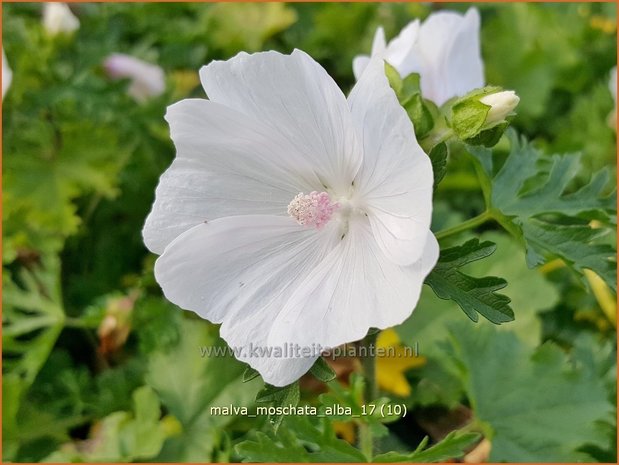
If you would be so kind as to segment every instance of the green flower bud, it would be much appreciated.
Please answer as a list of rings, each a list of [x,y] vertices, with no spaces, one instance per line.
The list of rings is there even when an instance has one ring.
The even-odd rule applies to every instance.
[[[468,144],[491,146],[497,142],[508,125],[514,110],[520,99],[513,90],[504,91],[497,87],[488,87],[475,90],[455,101],[445,111],[448,124],[459,139]]]

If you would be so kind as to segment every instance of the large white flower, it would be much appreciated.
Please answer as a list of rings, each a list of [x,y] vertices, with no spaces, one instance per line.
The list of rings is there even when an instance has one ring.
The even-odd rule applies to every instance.
[[[399,72],[401,76],[405,77],[412,73],[419,73],[421,78],[421,88],[423,96],[440,106],[450,98],[463,95],[476,88],[484,86],[483,62],[481,58],[479,33],[480,19],[477,9],[471,7],[464,15],[450,11],[438,12],[430,15],[422,24],[417,20],[411,22],[401,31],[399,35],[387,44],[385,38],[384,30],[380,26],[376,31],[371,52],[372,56],[381,56]],[[369,61],[370,57],[366,55],[356,56],[353,62],[353,71],[358,80]]]
[[[161,95],[165,90],[165,75],[162,68],[126,54],[115,53],[107,57],[104,62],[104,68],[109,77],[116,79],[129,78],[131,81],[128,91],[129,95],[139,102],[146,102],[149,98]]]
[[[80,23],[78,19],[71,11],[66,3],[54,2],[45,3],[43,7],[43,24],[47,33],[53,36],[60,34],[69,34],[79,29]]]
[[[221,326],[221,336],[237,351],[236,355],[261,373],[266,382],[280,386],[293,382],[309,369],[318,356],[315,347],[329,348],[364,337],[370,327],[386,328],[404,321],[416,306],[424,278],[438,261],[438,245],[430,229],[433,179],[431,163],[417,143],[411,123],[388,84],[381,59],[372,60],[347,99],[323,68],[301,50],[288,55],[272,52],[239,55],[227,61],[215,61],[200,70],[201,81],[210,100],[186,99],[169,107],[166,117],[178,154],[159,182],[155,201],[142,233],[148,249],[160,255],[154,273],[167,299]],[[285,347],[290,347],[289,354],[278,354]]]
[[[2,97],[4,97],[10,86],[12,79],[12,71],[9,65],[3,48],[2,51]]]

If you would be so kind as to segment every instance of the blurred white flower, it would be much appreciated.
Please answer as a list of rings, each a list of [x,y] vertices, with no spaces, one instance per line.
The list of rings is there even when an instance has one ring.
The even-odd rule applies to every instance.
[[[402,322],[411,314],[418,300],[423,280],[438,260],[439,246],[430,230],[433,178],[431,163],[415,139],[412,124],[387,81],[382,60],[373,59],[347,99],[324,69],[303,51],[295,50],[290,56],[274,52],[238,55],[227,61],[215,61],[200,70],[201,81],[210,100],[188,99],[170,106],[166,116],[177,151],[176,159],[162,176],[143,233],[146,246],[159,256],[154,273],[168,300],[221,326],[221,335],[235,351],[236,356],[260,372],[266,382],[280,387],[296,380],[311,367],[321,350],[363,338],[370,327],[387,328]]]
[[[485,126],[490,127],[494,126],[504,121],[506,117],[510,115],[519,103],[520,99],[514,91],[510,90],[506,91],[496,92],[485,96],[480,99],[480,102],[491,107],[486,117]]]
[[[80,23],[78,19],[71,11],[67,4],[54,2],[52,3],[45,3],[43,6],[43,24],[47,33],[53,36],[60,34],[70,34],[79,28]]]
[[[4,50],[2,48],[2,97],[4,97],[10,86],[12,79],[12,71],[9,66]]]
[[[463,15],[449,11],[433,13],[422,23],[418,20],[412,21],[401,31],[399,35],[387,44],[382,27],[377,28],[371,52],[371,56],[380,56],[396,69],[403,78],[412,73],[420,73],[422,95],[440,106],[452,97],[461,96],[476,88],[484,86],[483,62],[481,58],[479,33],[480,19],[477,9],[471,8]],[[358,55],[353,62],[353,71],[358,80],[370,59],[368,55]]]
[[[150,98],[161,95],[165,89],[165,76],[163,70],[158,66],[146,62],[125,54],[112,54],[105,60],[104,65],[105,70],[109,77],[116,79],[127,78],[132,80],[127,92],[137,101],[142,103]]]

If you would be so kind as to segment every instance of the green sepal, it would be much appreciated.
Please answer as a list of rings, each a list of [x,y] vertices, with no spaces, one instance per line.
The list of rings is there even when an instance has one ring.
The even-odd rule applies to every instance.
[[[485,123],[489,111],[491,107],[482,103],[479,100],[471,99],[456,102],[452,108],[451,126],[457,137],[462,140],[468,140],[480,134]]]
[[[406,99],[406,101],[403,105],[414,126],[416,136],[419,140],[430,132],[434,126],[434,120],[431,112],[428,108],[420,92],[417,92]]]
[[[443,142],[433,147],[429,154],[430,159],[432,164],[434,180],[433,182],[434,190],[438,187],[438,185],[444,177],[446,173],[447,159],[449,152],[449,150],[446,143]]]
[[[323,357],[319,357],[314,364],[310,369],[310,373],[319,380],[326,383],[336,378],[336,373],[326,361]]]
[[[389,84],[392,88],[398,97],[400,97],[402,93],[403,87],[403,81],[400,75],[396,69],[386,61],[384,63],[385,70],[385,74],[388,80]]]
[[[491,128],[482,131],[474,137],[465,140],[465,143],[475,146],[482,146],[490,148],[496,145],[499,141],[510,124],[510,120],[509,119]]]
[[[252,380],[259,376],[260,374],[258,371],[249,366],[245,369],[245,370],[242,376],[242,380],[244,383]]]

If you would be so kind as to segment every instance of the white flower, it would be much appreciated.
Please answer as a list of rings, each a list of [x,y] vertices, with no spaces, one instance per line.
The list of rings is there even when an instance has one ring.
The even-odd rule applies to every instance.
[[[45,3],[43,7],[43,24],[47,33],[53,36],[61,33],[70,34],[79,28],[80,24],[79,20],[71,11],[67,4],[54,2],[52,3]]]
[[[410,23],[401,31],[399,35],[387,44],[382,26],[377,29],[372,48],[372,56],[380,56],[391,65],[404,77],[412,73],[420,73],[422,95],[440,106],[452,97],[461,96],[474,89],[484,86],[483,62],[481,58],[479,33],[480,19],[477,9],[471,8],[464,15],[448,11],[431,14],[421,25],[418,19]],[[370,59],[367,55],[356,56],[353,62],[353,70],[358,80]]]
[[[513,90],[508,90],[489,94],[481,98],[480,102],[491,107],[486,117],[485,126],[490,127],[494,126],[499,123],[503,122],[507,116],[511,114],[518,104],[520,99]]]
[[[274,52],[238,55],[227,61],[215,61],[200,70],[201,81],[210,100],[188,99],[170,106],[166,116],[177,151],[176,159],[160,180],[152,210],[142,231],[148,249],[160,255],[154,273],[168,300],[222,326],[221,335],[242,359],[260,372],[266,382],[280,386],[293,382],[309,369],[317,358],[316,347],[330,348],[364,337],[370,327],[387,328],[406,320],[416,305],[424,278],[437,262],[438,245],[430,229],[433,178],[431,163],[415,139],[412,124],[388,84],[382,60],[374,59],[347,99],[321,65],[297,49],[290,56]],[[292,355],[279,352],[293,343],[299,352]]]
[[[132,80],[127,92],[137,101],[142,103],[150,98],[161,95],[165,89],[165,76],[163,70],[159,67],[125,54],[112,54],[104,61],[104,67],[109,77],[116,79],[127,78]]]
[[[2,97],[4,97],[10,86],[12,79],[12,71],[9,66],[4,50],[2,48]]]

